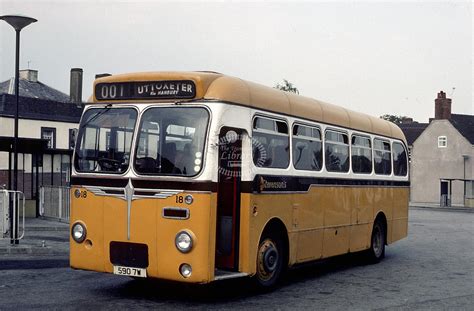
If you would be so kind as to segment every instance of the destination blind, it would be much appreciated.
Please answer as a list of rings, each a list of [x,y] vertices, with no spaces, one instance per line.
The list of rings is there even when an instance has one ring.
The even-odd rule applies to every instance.
[[[97,83],[95,87],[95,96],[97,100],[119,100],[168,99],[193,99],[196,95],[196,87],[194,81],[190,80],[173,80],[169,81],[133,81],[125,82]]]

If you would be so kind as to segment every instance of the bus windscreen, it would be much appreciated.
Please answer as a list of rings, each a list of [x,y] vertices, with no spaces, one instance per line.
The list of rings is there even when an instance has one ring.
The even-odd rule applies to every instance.
[[[106,107],[104,108],[93,108],[86,111],[83,116],[79,130],[75,159],[75,169],[79,172],[123,173],[128,169],[130,158],[132,138],[137,116],[137,110],[130,108],[123,108],[113,109]]]
[[[136,145],[134,168],[137,173],[144,175],[159,175],[194,176],[198,174],[201,170],[203,162],[203,157],[207,126],[209,119],[209,114],[207,110],[203,108],[185,107],[157,107],[146,110],[142,116],[137,139],[138,144]]]

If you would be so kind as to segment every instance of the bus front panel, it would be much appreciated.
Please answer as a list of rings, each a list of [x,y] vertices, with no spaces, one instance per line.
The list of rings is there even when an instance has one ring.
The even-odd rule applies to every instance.
[[[72,201],[71,228],[78,221],[86,227],[86,239],[82,242],[77,244],[71,237],[71,252],[70,261],[73,268],[113,273],[115,265],[142,268],[145,263],[147,276],[156,278],[195,283],[205,283],[211,281],[214,276],[215,229],[216,193],[190,193],[193,197],[193,204],[179,203],[181,197],[188,195],[185,191],[166,198],[138,198],[133,200],[128,213],[127,202],[124,198],[97,194],[97,188],[94,189],[95,194],[86,187],[72,187]],[[176,235],[182,231],[187,231],[193,238],[191,251],[186,253],[180,252],[176,246]],[[172,213],[170,217],[164,215],[164,209],[172,207],[177,210],[187,210],[187,219],[181,219]],[[180,267],[183,263],[192,266],[192,274],[186,278],[181,275]],[[74,197],[76,190],[83,194],[79,199]],[[140,259],[145,255],[139,252],[146,252],[146,259]],[[136,247],[142,244],[143,248]]]

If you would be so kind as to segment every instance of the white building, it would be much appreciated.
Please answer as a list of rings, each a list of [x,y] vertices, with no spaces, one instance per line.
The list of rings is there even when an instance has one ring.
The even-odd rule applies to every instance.
[[[71,102],[69,96],[42,83],[38,79],[38,72],[34,70],[21,70],[20,74],[19,91],[20,96],[19,107],[19,118],[18,135],[19,139],[18,152],[18,190],[24,191],[27,201],[27,215],[32,216],[38,215],[38,190],[41,185],[66,185],[69,179],[71,162],[73,133],[78,126],[83,107]],[[0,83],[0,188],[3,184],[7,189],[12,189],[13,159],[14,121],[16,98],[14,94],[14,78]],[[82,76],[82,70],[72,69],[71,74],[78,73]]]
[[[411,151],[411,193],[410,202],[417,204],[432,204],[450,206],[459,206],[474,207],[474,115],[451,114],[451,99],[447,98],[445,93],[441,91],[435,100],[435,119],[430,119],[430,123],[424,124],[411,123],[399,125],[406,135]]]

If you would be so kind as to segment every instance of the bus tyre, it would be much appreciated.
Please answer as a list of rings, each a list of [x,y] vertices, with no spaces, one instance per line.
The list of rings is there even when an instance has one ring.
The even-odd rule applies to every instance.
[[[284,269],[283,264],[285,256],[285,251],[282,240],[281,238],[274,235],[263,235],[260,241],[257,253],[257,270],[254,279],[256,284],[259,289],[271,289],[276,285],[281,276]]]
[[[385,254],[386,234],[386,230],[384,225],[381,220],[377,219],[374,224],[371,237],[371,243],[370,248],[367,252],[367,256],[370,263],[377,263],[384,258]]]

